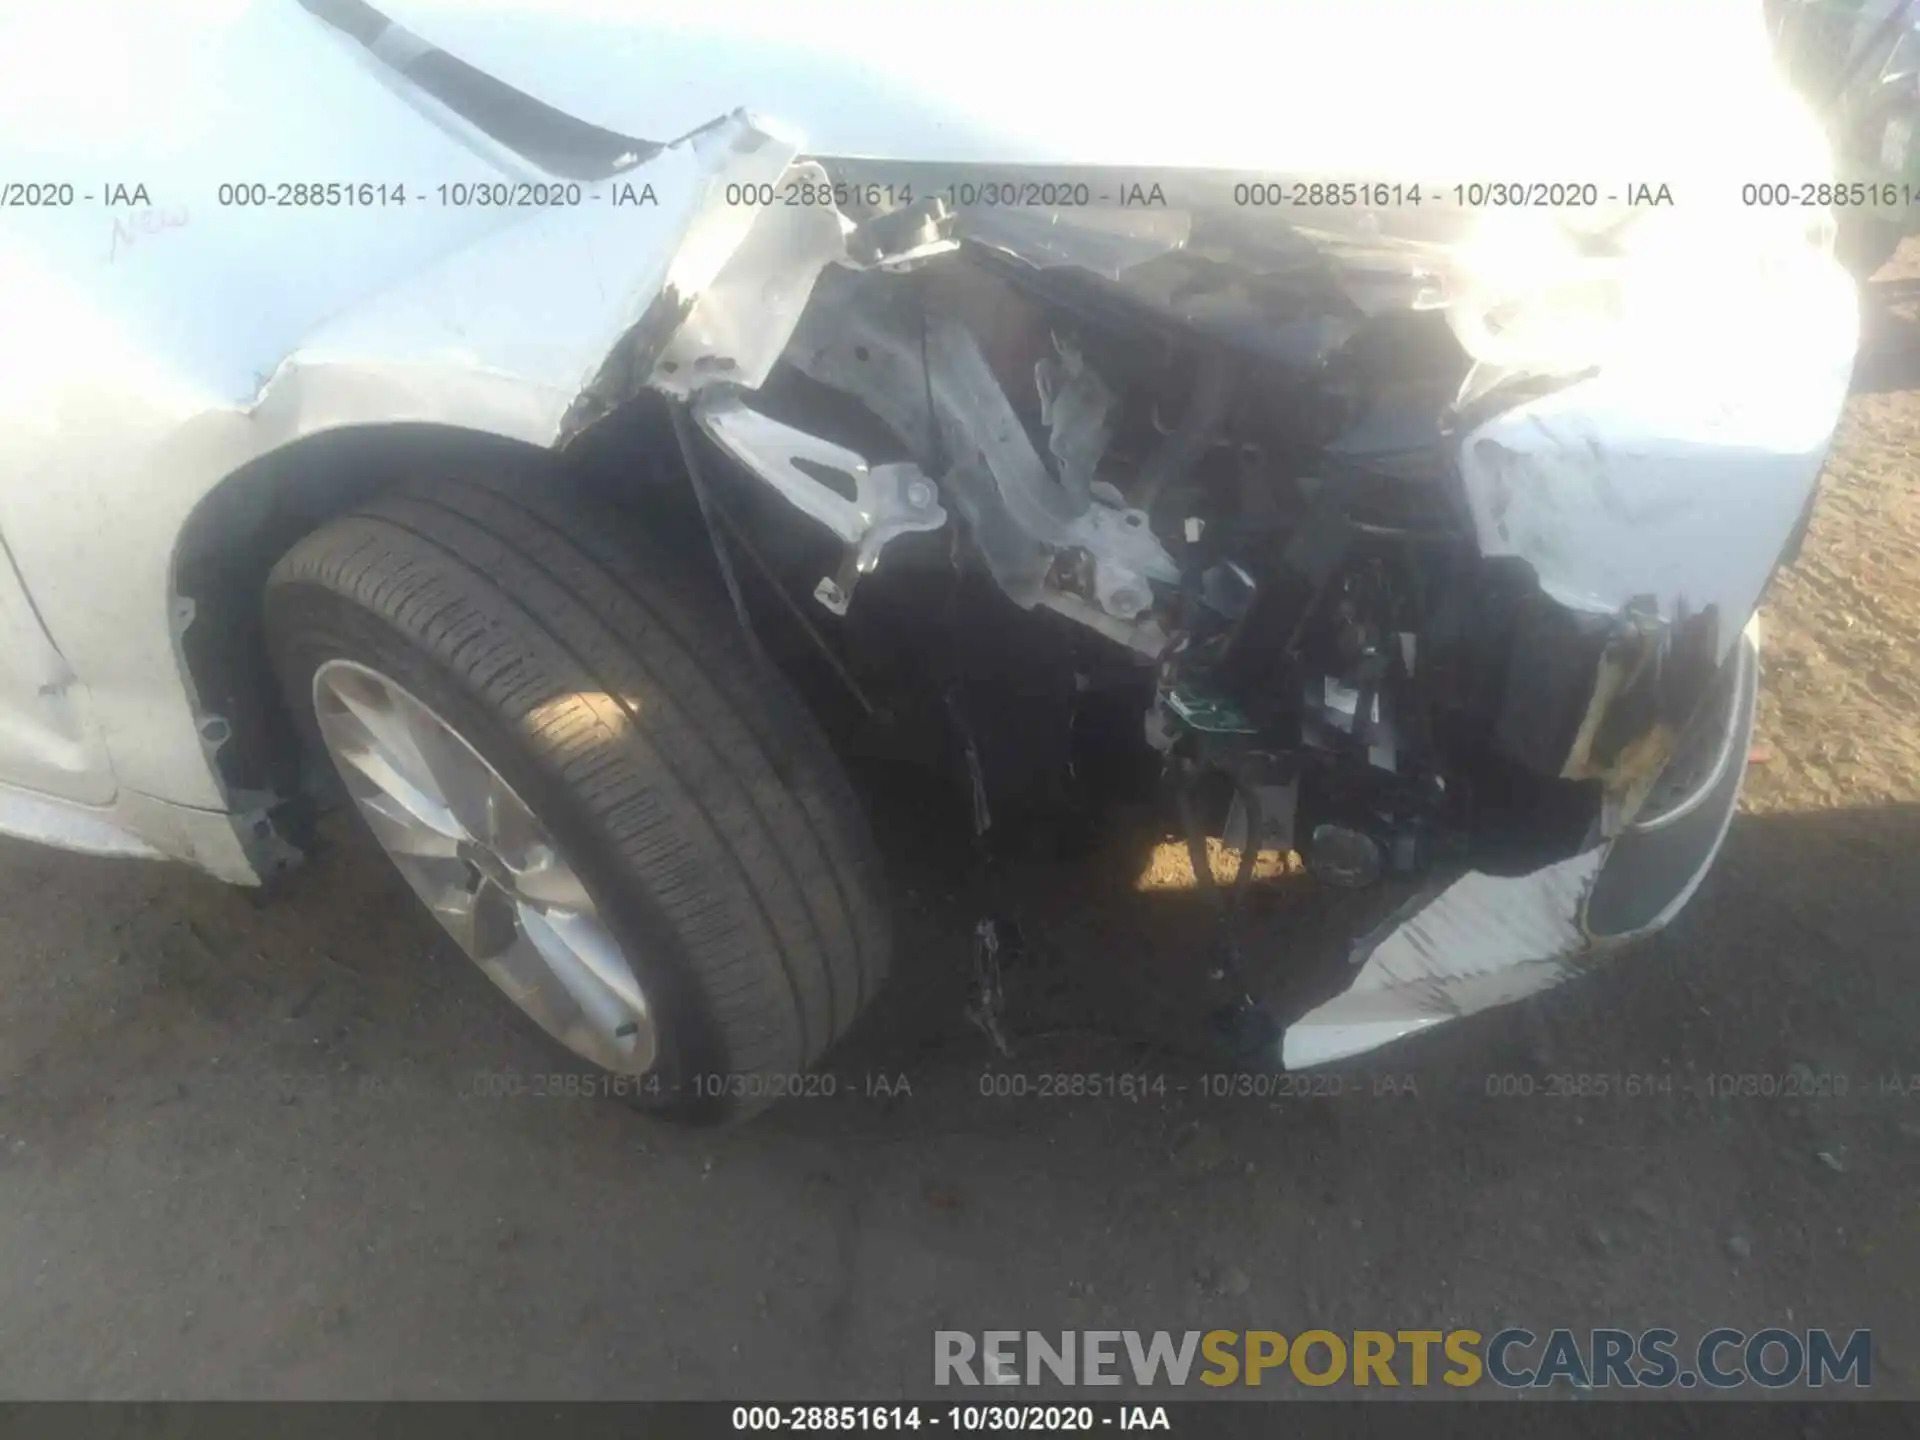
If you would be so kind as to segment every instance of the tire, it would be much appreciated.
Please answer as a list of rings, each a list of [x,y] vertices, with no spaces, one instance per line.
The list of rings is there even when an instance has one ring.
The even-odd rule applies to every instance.
[[[310,735],[320,733],[316,676],[329,683],[361,666],[432,712],[522,800],[589,895],[642,989],[655,1052],[641,1079],[614,1087],[644,1105],[703,1123],[742,1117],[798,1087],[795,1082],[855,1020],[885,978],[890,939],[876,850],[848,783],[797,694],[755,661],[709,575],[677,563],[615,517],[548,492],[465,479],[404,488],[326,525],[297,544],[271,571],[264,600],[267,639],[289,703]]]

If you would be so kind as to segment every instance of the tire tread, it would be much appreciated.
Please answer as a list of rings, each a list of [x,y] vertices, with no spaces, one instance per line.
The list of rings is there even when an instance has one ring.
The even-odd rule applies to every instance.
[[[485,480],[406,486],[316,530],[280,560],[268,582],[269,629],[277,604],[298,590],[323,591],[373,616],[419,648],[522,740],[538,766],[576,798],[626,874],[665,918],[683,947],[690,986],[706,1011],[728,1070],[775,1073],[807,1068],[846,1030],[884,977],[889,939],[875,850],[846,779],[796,693],[758,666],[700,575],[690,573],[617,518],[553,494],[528,495]]]

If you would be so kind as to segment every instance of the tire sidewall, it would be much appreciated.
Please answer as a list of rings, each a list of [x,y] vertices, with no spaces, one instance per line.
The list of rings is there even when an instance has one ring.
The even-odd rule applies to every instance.
[[[528,804],[582,880],[640,980],[656,1029],[657,1059],[631,1102],[642,1109],[703,1124],[732,1117],[723,1086],[701,1085],[701,1078],[727,1074],[724,1047],[690,977],[693,967],[685,945],[663,913],[632,880],[600,822],[512,721],[481,700],[427,646],[375,613],[322,586],[299,581],[269,588],[265,625],[272,661],[306,742],[325,753],[312,698],[313,676],[322,664],[337,659],[361,663],[407,690],[453,727]],[[606,1073],[562,1045],[503,995],[518,1022],[575,1067]],[[373,838],[355,804],[355,823],[368,840]]]

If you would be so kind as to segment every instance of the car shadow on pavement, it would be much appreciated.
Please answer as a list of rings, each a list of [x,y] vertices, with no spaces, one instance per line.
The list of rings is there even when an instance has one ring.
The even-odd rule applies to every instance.
[[[1906,1053],[1906,1028],[1879,1029],[1890,1008],[1920,1017],[1920,993],[1906,997],[1905,936],[1920,932],[1920,889],[1905,881],[1920,834],[1920,806],[1740,816],[1703,891],[1668,933],[1530,1004],[1592,1028],[1592,1047],[1641,1049],[1651,1037],[1677,1038],[1705,995],[1714,994],[1724,1042],[1746,1050],[1792,1042],[1797,1015],[1819,1013],[1836,1034],[1877,1035],[1887,1064]],[[900,949],[911,968],[897,971],[900,1009],[863,1026],[855,1047],[888,1054],[907,1035],[987,1056],[987,1038],[964,1015],[973,1000],[972,926],[985,913],[1013,923],[1023,944],[1003,962],[1009,1031],[1159,1050],[1209,1063],[1192,1026],[1219,991],[1207,982],[1220,957],[1216,913],[1183,864],[1178,886],[1141,884],[1173,844],[1164,834],[1145,827],[1081,857],[1058,861],[1030,853],[987,882],[971,879],[946,847],[906,831],[885,840],[904,881]],[[1403,896],[1320,892],[1298,873],[1252,885],[1239,942],[1250,967],[1266,982],[1285,983],[1288,966],[1325,965]],[[1469,1056],[1485,1042],[1532,1044],[1532,1027],[1508,1009],[1460,1022],[1473,1037],[1455,1040],[1447,1027],[1399,1053]],[[1618,1035],[1604,1014],[1581,1018],[1622,998],[1674,1007],[1664,1031],[1650,1012]],[[1739,1015],[1752,1023],[1728,1030],[1723,1018]]]
[[[1920,388],[1920,278],[1899,278],[1866,283],[1861,286],[1861,337],[1851,385],[1854,394],[1884,394]]]
[[[1209,918],[1193,891],[1138,888],[1138,852],[1021,860],[992,897],[1018,914],[1029,957],[1008,956],[1005,1057],[967,1017],[980,893],[952,844],[909,816],[882,816],[900,933],[892,988],[808,1091],[729,1132],[695,1131],[638,1118],[617,1100],[533,1082],[569,1068],[452,952],[372,847],[344,837],[267,905],[192,873],[0,844],[0,1066],[6,1101],[0,1283],[11,1297],[0,1387],[23,1394],[891,1395],[925,1390],[932,1329],[1239,1326],[1614,1325],[1823,1324],[1876,1329],[1876,1394],[1913,1394],[1920,1239],[1909,1217],[1920,1182],[1920,987],[1913,984],[1920,806],[1741,816],[1700,896],[1667,935],[1579,982],[1307,1079],[1238,1086],[1186,1051],[1179,997],[1202,992]],[[1253,925],[1275,958],[1299,942],[1282,885]]]

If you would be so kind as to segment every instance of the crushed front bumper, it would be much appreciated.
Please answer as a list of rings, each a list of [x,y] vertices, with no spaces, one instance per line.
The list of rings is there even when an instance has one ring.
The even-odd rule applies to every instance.
[[[1766,242],[1696,250],[1653,305],[1642,307],[1612,364],[1583,380],[1502,412],[1463,436],[1458,471],[1482,556],[1523,559],[1568,629],[1603,636],[1597,666],[1542,651],[1542,703],[1503,715],[1500,743],[1544,773],[1599,784],[1605,797],[1592,842],[1574,854],[1517,877],[1470,872],[1420,896],[1352,948],[1353,982],[1284,1031],[1280,1059],[1290,1069],[1342,1060],[1458,1017],[1553,987],[1669,922],[1694,893],[1716,857],[1737,806],[1754,720],[1759,667],[1757,606],[1775,567],[1789,559],[1806,524],[1848,387],[1858,335],[1858,295],[1820,235],[1779,230]],[[1559,711],[1565,727],[1537,723]]]
[[[1348,990],[1292,1023],[1282,1038],[1282,1063],[1291,1070],[1349,1058],[1469,1013],[1505,1004],[1572,979],[1620,948],[1662,928],[1692,897],[1719,851],[1736,809],[1752,735],[1758,684],[1758,626],[1756,621],[1741,635],[1707,706],[1684,737],[1655,798],[1618,837],[1527,875],[1503,878],[1471,872],[1413,902],[1353,949],[1356,976]]]

